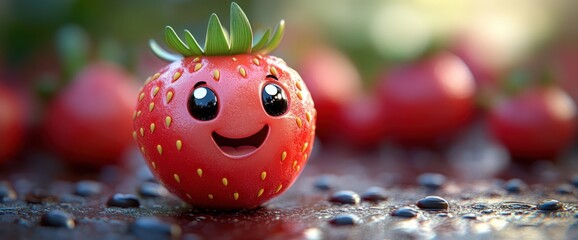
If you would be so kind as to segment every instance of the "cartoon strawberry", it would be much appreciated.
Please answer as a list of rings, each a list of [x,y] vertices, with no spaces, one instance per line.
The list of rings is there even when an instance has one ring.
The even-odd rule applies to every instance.
[[[298,73],[286,65],[282,59],[267,55],[278,46],[283,35],[284,21],[271,33],[270,28],[254,46],[252,30],[246,15],[236,3],[231,3],[230,38],[226,34],[216,14],[211,15],[208,26],[204,50],[200,47],[191,33],[185,29],[185,43],[180,39],[171,27],[166,27],[166,42],[171,49],[181,54],[185,58],[178,57],[163,50],[151,39],[151,48],[158,57],[173,62],[148,79],[139,95],[135,116],[133,136],[138,144],[150,168],[169,190],[195,207],[228,209],[253,208],[282,193],[290,187],[306,164],[313,144],[316,112],[309,92]]]

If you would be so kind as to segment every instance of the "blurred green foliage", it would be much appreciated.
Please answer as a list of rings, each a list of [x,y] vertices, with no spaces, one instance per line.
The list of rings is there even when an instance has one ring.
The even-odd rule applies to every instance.
[[[274,1],[260,0],[236,0],[247,14],[256,32],[285,19],[287,23],[287,33],[279,50],[274,53],[284,58],[293,66],[306,54],[308,48],[321,44],[333,47],[349,56],[366,82],[372,82],[381,71],[397,64],[418,59],[433,49],[450,48],[464,35],[469,35],[473,40],[471,44],[479,46],[478,53],[486,62],[500,64],[499,68],[506,68],[530,58],[536,48],[577,32],[573,26],[575,4],[572,0],[548,1],[451,0],[441,1],[417,0],[316,0]],[[11,71],[27,71],[32,62],[43,57],[58,58],[55,48],[56,33],[64,26],[78,26],[86,32],[90,41],[91,56],[103,57],[121,63],[131,71],[137,71],[137,66],[143,57],[143,52],[149,52],[147,42],[152,38],[162,42],[164,26],[170,25],[179,33],[188,28],[195,36],[204,36],[210,13],[217,13],[223,22],[228,22],[230,1],[188,0],[100,0],[0,0],[0,66]],[[203,45],[204,38],[199,38],[199,44]]]
[[[85,30],[94,44],[107,41],[110,46],[110,42],[117,42],[127,54],[132,55],[147,44],[148,38],[159,38],[162,34],[165,25],[169,24],[178,29],[187,28],[194,33],[204,33],[209,14],[215,12],[225,17],[227,21],[229,1],[185,1],[173,0],[169,1],[139,0],[124,0],[120,1],[108,0],[99,1],[83,0],[9,0],[0,2],[2,13],[2,20],[0,26],[0,49],[5,60],[9,67],[20,67],[29,59],[44,48],[51,48],[55,46],[56,31],[63,26],[75,25]],[[242,0],[237,2],[242,5],[251,6],[250,2]],[[248,6],[248,12],[252,9]]]

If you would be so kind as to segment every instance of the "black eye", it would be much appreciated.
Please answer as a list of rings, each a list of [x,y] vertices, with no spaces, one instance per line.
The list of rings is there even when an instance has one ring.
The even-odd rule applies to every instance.
[[[218,102],[217,97],[213,91],[207,87],[200,86],[202,87],[195,88],[192,93],[188,100],[188,110],[191,115],[196,119],[203,121],[207,121],[213,119],[217,116],[218,110]]]
[[[284,114],[287,110],[288,106],[288,102],[285,94],[282,88],[275,84],[272,83],[265,86],[262,91],[262,100],[265,111],[271,116],[279,116]]]

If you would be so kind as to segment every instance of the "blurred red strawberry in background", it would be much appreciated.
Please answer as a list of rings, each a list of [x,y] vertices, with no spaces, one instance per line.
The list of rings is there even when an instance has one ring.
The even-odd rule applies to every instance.
[[[89,46],[87,37],[81,29],[69,26],[62,29],[59,33],[58,40],[60,55],[63,62],[63,79],[68,79],[54,95],[53,99],[48,104],[44,113],[42,128],[45,143],[53,152],[69,162],[80,165],[99,166],[118,163],[122,158],[123,153],[132,145],[131,133],[132,129],[132,116],[138,87],[131,76],[122,69],[112,63],[101,60],[88,60]]]
[[[541,67],[547,68],[561,88],[576,101],[578,97],[578,56],[577,33],[571,8],[561,5],[539,2],[504,2],[496,4],[461,1],[444,4],[432,4],[427,1],[376,2],[372,4],[347,3],[317,4],[313,0],[300,3],[280,4],[269,3],[253,9],[264,20],[279,16],[271,11],[261,11],[281,6],[288,21],[296,22],[281,44],[279,54],[296,66],[309,87],[318,111],[317,131],[323,147],[336,142],[339,149],[351,147],[365,150],[385,141],[384,149],[389,148],[389,141],[438,143],[457,131],[460,143],[469,131],[458,132],[472,115],[471,106],[473,101],[470,97],[456,98],[456,89],[469,89],[468,84],[453,80],[441,81],[439,76],[445,67],[433,67],[439,59],[454,58],[423,54],[433,48],[447,48],[466,64],[476,83],[476,100],[489,110],[496,111],[500,104],[500,79],[520,64],[542,58]],[[205,31],[203,14],[219,8],[220,2],[194,7],[192,2],[183,7],[182,3],[163,4],[170,9],[150,18],[150,14],[158,9],[158,4],[140,4],[137,9],[131,4],[118,4],[112,12],[101,3],[69,1],[41,5],[46,11],[40,14],[24,2],[16,1],[5,9],[9,14],[0,15],[0,56],[0,65],[10,70],[14,77],[0,79],[19,89],[42,88],[43,99],[35,99],[21,95],[22,91],[10,92],[25,100],[22,104],[32,109],[33,124],[59,116],[48,116],[56,103],[45,104],[42,100],[59,98],[75,85],[79,70],[92,71],[89,63],[95,62],[99,65],[109,65],[100,54],[102,41],[114,40],[119,45],[105,48],[106,52],[120,54],[120,63],[141,79],[152,74],[164,64],[148,51],[145,39],[157,34],[159,24],[170,22],[180,25],[193,23],[193,34]],[[54,33],[64,25],[71,23],[82,25],[94,43],[79,42],[73,37],[63,37],[55,42],[68,41],[55,48]],[[64,138],[55,135],[54,140],[32,128],[25,131],[34,135],[28,138],[22,155],[25,159],[34,154],[41,140],[55,145]],[[67,152],[83,151],[78,146],[90,137],[83,136],[70,144],[58,144],[73,149]],[[92,92],[75,101],[102,102]],[[379,81],[376,97],[364,90],[372,85],[371,81]],[[486,120],[488,112],[475,109],[476,117]],[[381,80],[375,77],[384,67],[390,71]],[[404,61],[412,61],[399,68],[391,68]],[[513,101],[519,96],[512,96],[502,101]],[[62,46],[66,46],[70,49],[63,55]],[[108,24],[122,22],[127,19],[132,20],[124,24]]]
[[[394,141],[407,144],[424,144],[428,145],[453,134],[469,122],[474,113],[475,82],[470,71],[460,58],[448,52],[442,52],[429,56],[419,61],[411,63],[395,68],[384,74],[379,83],[378,90],[378,95],[385,112],[385,122],[388,126],[388,133]]]
[[[496,66],[498,61],[491,61],[496,58],[494,54],[490,55],[488,48],[495,50],[489,43],[484,42],[485,39],[469,34],[463,34],[463,35],[456,37],[452,50],[459,57],[463,60],[470,70],[477,85],[481,89],[490,91],[493,90],[502,71],[501,66]]]
[[[26,123],[25,118],[24,108],[22,103],[13,92],[13,90],[1,84],[0,85],[0,163],[4,162],[10,159],[10,157],[14,156],[21,147],[24,137]]]
[[[351,102],[345,104],[339,108],[335,120],[336,125],[335,132],[339,134],[334,137],[338,138],[349,146],[363,150],[379,147],[379,145],[386,136],[387,132],[387,123],[383,121],[383,108],[378,100],[375,96],[368,94],[369,95],[359,97]]]
[[[45,118],[43,127],[48,144],[62,157],[76,163],[94,165],[104,165],[118,162],[126,149],[132,142],[131,136],[132,122],[131,117],[137,88],[133,83],[130,77],[119,68],[113,65],[105,63],[92,63],[83,69],[74,79],[50,104],[45,113]]]
[[[490,109],[488,119],[490,130],[494,137],[506,147],[515,159],[530,160],[555,159],[562,150],[569,146],[576,134],[576,122],[577,114],[576,105],[565,91],[555,86],[541,86],[523,90],[516,94],[497,101]]]
[[[300,62],[300,66],[297,69],[310,90],[317,112],[317,127],[316,134],[323,140],[329,140],[337,133],[333,130],[342,126],[335,121],[338,117],[340,109],[345,105],[354,102],[363,92],[363,88],[361,78],[357,70],[351,61],[342,53],[336,49],[326,46],[312,47],[306,51]]]

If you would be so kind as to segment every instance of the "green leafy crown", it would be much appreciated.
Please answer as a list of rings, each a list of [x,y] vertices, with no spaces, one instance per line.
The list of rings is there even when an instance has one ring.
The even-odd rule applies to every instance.
[[[214,12],[209,19],[204,49],[200,47],[197,41],[189,31],[185,30],[184,41],[178,36],[172,27],[166,25],[165,32],[165,41],[170,49],[180,54],[180,55],[170,53],[159,46],[157,42],[151,39],[149,44],[154,54],[161,59],[168,61],[176,61],[183,57],[198,56],[231,55],[242,54],[267,54],[274,50],[279,44],[283,36],[284,28],[284,20],[280,21],[272,34],[270,28],[266,30],[260,39],[253,44],[253,34],[251,26],[247,17],[239,5],[233,2],[230,10],[230,37],[223,28],[217,15]]]

